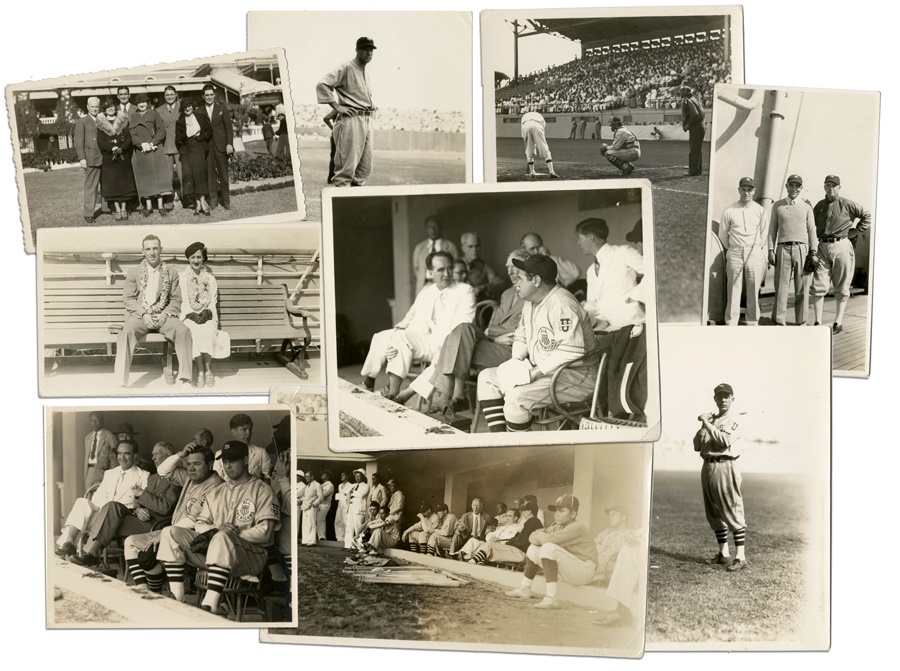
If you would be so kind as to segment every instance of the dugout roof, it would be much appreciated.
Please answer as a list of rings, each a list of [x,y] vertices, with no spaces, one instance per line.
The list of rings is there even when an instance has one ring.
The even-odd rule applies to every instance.
[[[722,26],[723,16],[697,16],[620,17],[610,18],[573,18],[551,19],[532,19],[535,26],[560,35],[574,41],[580,41],[585,44],[598,41],[617,40],[624,38],[663,32],[703,30],[709,28],[718,28]]]

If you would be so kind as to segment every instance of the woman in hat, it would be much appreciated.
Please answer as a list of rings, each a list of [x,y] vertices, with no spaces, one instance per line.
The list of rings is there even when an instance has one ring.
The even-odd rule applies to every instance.
[[[101,114],[96,116],[97,134],[97,143],[102,155],[101,178],[101,194],[103,199],[114,204],[116,222],[128,219],[127,202],[135,198],[137,193],[132,165],[133,146],[129,129],[129,120],[125,113],[119,110],[115,99],[109,98],[104,101]]]
[[[212,135],[210,123],[206,116],[194,114],[195,109],[199,108],[192,99],[188,98],[181,101],[181,114],[175,124],[175,143],[181,156],[182,172],[182,192],[185,197],[193,197],[195,206],[194,217],[203,214],[210,217],[210,211],[206,199],[209,194],[207,171],[208,142]]]
[[[217,307],[217,282],[207,266],[208,252],[203,242],[194,242],[184,251],[189,264],[179,277],[182,297],[180,317],[191,332],[192,340],[192,354],[194,361],[194,368],[197,372],[197,387],[212,387],[216,383],[211,368],[211,360],[215,345],[216,335],[219,330]]]
[[[166,159],[164,148],[166,133],[165,123],[155,110],[149,107],[149,97],[144,92],[136,97],[137,109],[130,118],[129,129],[135,150],[132,159],[137,191],[145,207],[143,217],[151,216],[153,208],[152,198],[156,198],[160,216],[167,216],[163,204],[163,197],[172,193],[172,165]]]

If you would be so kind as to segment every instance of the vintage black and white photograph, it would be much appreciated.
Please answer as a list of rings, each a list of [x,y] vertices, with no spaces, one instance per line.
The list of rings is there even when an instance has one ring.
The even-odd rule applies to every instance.
[[[536,189],[523,185],[476,185],[453,187],[403,187],[324,192],[324,227],[328,399],[331,449],[345,451],[400,448],[651,441],[659,435],[659,399],[651,193],[647,181],[629,181],[548,185]]]
[[[291,224],[173,226],[130,226],[41,230],[38,241],[38,351],[40,396],[267,394],[270,386],[302,382],[321,383],[320,225],[298,222]]]
[[[650,444],[475,448],[447,451],[419,450],[337,454],[328,449],[323,423],[317,422],[325,399],[302,389],[273,391],[271,399],[289,403],[297,419],[296,463],[306,482],[299,485],[298,626],[267,629],[262,641],[334,645],[639,657],[643,651],[651,452]]]
[[[713,92],[715,83],[743,83],[743,17],[739,6],[653,7],[486,11],[482,13],[482,81],[484,92],[485,181],[535,182],[636,177],[651,179],[655,203],[657,244],[667,252],[657,258],[660,321],[665,322],[698,322],[702,284],[690,265],[702,258],[704,241],[701,224],[706,208]]]
[[[16,163],[25,247],[30,254],[35,248],[37,231],[46,228],[138,224],[142,223],[185,224],[228,221],[304,219],[305,215],[296,139],[288,130],[294,113],[283,48],[64,77],[7,86],[6,93]]]
[[[285,406],[265,405],[204,406],[46,408],[47,544],[47,625],[56,628],[154,628],[251,627],[297,623],[292,573],[298,528],[294,516],[294,467],[290,452],[294,422]]]
[[[810,90],[764,87],[722,87],[716,89],[713,157],[706,266],[705,321],[711,325],[828,325],[834,335],[833,364],[835,376],[868,377],[870,370],[871,312],[880,101],[879,92]],[[847,143],[822,142],[852,112],[853,140]]]
[[[472,180],[472,14],[468,12],[313,12],[249,12],[247,23],[248,46],[252,49],[284,47],[291,76],[295,115],[289,128],[298,137],[308,215],[311,220],[321,220],[320,190],[330,185],[337,187],[445,183],[464,183]]]
[[[831,406],[830,334],[826,326],[813,329],[721,329],[667,325],[659,329],[663,382],[663,436],[654,446],[654,479],[650,556],[647,633],[647,650],[828,650],[830,646],[831,556],[830,538]]]

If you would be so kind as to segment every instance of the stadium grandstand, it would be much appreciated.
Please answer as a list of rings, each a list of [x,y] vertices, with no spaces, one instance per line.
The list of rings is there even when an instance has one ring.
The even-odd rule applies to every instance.
[[[581,43],[581,55],[572,61],[520,76],[507,77],[501,73],[496,75],[495,103],[497,116],[516,115],[531,111],[545,113],[599,113],[609,110],[637,110],[630,123],[643,124],[680,123],[680,86],[691,86],[705,107],[711,108],[714,84],[730,82],[730,63],[729,16],[717,16],[599,18],[595,19],[536,19],[527,21],[528,26],[513,24],[517,43],[528,36],[548,34]]]
[[[376,130],[389,130],[422,132],[465,133],[466,119],[462,112],[420,109],[416,110],[389,108],[379,108],[373,118],[373,125]],[[324,114],[322,106],[310,104],[302,104],[295,107],[295,131],[302,136],[313,135],[330,136],[330,132],[324,124],[322,118]]]

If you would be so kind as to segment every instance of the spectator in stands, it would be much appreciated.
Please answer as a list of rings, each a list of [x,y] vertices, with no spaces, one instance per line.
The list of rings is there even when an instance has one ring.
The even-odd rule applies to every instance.
[[[630,245],[608,245],[609,230],[606,221],[601,218],[589,218],[577,223],[576,230],[578,245],[585,255],[592,257],[593,265],[587,270],[588,288],[585,309],[595,321],[594,331],[615,331],[627,325],[644,323],[645,315],[641,304],[632,299],[632,292],[638,284],[638,277],[643,274],[643,257]]]
[[[568,287],[579,278],[583,274],[576,264],[557,255],[553,255],[549,249],[545,246],[540,235],[536,233],[528,233],[522,237],[521,242],[522,248],[530,255],[539,254],[543,254],[550,257],[557,265],[558,271],[558,282],[564,287]]]
[[[424,223],[426,231],[427,239],[417,244],[413,250],[412,261],[416,294],[420,293],[427,283],[432,282],[432,271],[427,266],[427,260],[429,256],[437,252],[446,252],[450,254],[452,261],[459,257],[459,253],[454,243],[448,239],[442,237],[442,227],[441,218],[437,215],[431,215],[426,218]]]
[[[248,469],[251,475],[266,480],[270,478],[273,468],[270,456],[264,448],[254,445],[250,442],[252,438],[253,424],[252,418],[244,413],[238,413],[230,418],[229,426],[233,439],[248,445],[249,454]],[[216,453],[215,471],[227,482],[227,475],[220,457],[221,451]]]
[[[463,514],[459,519],[455,527],[450,546],[450,554],[454,556],[471,537],[479,540],[484,540],[489,524],[492,519],[491,515],[484,511],[483,499],[476,497],[471,501],[471,510]]]
[[[401,539],[404,543],[408,543],[410,551],[425,554],[427,550],[427,542],[432,533],[440,526],[441,518],[434,512],[428,504],[423,504],[417,516],[419,521],[408,528],[403,532]]]
[[[518,511],[519,517],[517,521],[518,531],[509,540],[503,540],[499,538],[486,538],[485,542],[474,547],[468,563],[485,564],[489,562],[496,563],[523,563],[526,559],[526,553],[530,544],[529,539],[533,533],[544,528],[537,516],[538,506],[533,500],[522,503]]]
[[[432,364],[401,394],[400,385],[408,374],[413,360],[434,362],[437,358],[444,341],[453,328],[462,323],[471,323],[475,315],[475,295],[471,285],[455,283],[452,279],[453,258],[446,252],[434,252],[431,262],[435,281],[420,292],[404,318],[393,328],[374,334],[365,363],[362,368],[363,384],[369,391],[374,390],[375,378],[384,367],[388,372],[388,386],[382,390],[382,395],[403,405],[415,393],[425,396],[430,392],[421,393],[434,371]]]
[[[456,532],[458,521],[457,517],[450,512],[446,503],[441,502],[435,506],[435,514],[437,517],[437,524],[433,531],[429,536],[427,541],[426,550],[427,554],[433,556],[441,556],[443,552],[451,548],[452,540]]]
[[[462,233],[461,239],[462,259],[466,263],[467,270],[468,284],[472,286],[475,291],[476,301],[487,300],[497,300],[505,287],[505,281],[485,262],[480,257],[480,239],[478,234],[473,232]]]
[[[554,515],[554,522],[544,530],[535,531],[529,538],[530,544],[526,552],[526,566],[520,586],[505,593],[510,597],[529,600],[532,596],[531,586],[539,566],[543,568],[546,585],[545,597],[535,605],[536,608],[553,609],[559,608],[557,597],[558,579],[573,585],[587,585],[594,577],[597,565],[596,548],[587,528],[577,520],[579,500],[570,493],[557,498],[555,504],[547,507]]]

